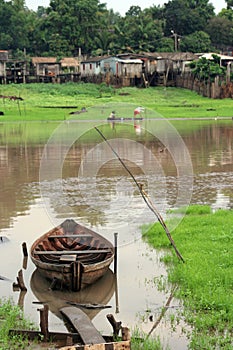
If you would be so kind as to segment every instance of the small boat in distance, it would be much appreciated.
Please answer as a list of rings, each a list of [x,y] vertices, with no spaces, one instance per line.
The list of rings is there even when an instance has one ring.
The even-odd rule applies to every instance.
[[[30,251],[31,259],[42,275],[51,281],[51,288],[67,289],[74,291],[78,291],[95,282],[106,273],[114,258],[114,249],[113,244],[97,233],[77,223],[71,219],[66,219],[61,225],[50,230],[34,242]]]
[[[108,116],[107,121],[115,122],[113,121],[133,121],[137,120],[138,121],[142,121],[143,119],[143,117],[117,117],[113,118],[109,117]]]

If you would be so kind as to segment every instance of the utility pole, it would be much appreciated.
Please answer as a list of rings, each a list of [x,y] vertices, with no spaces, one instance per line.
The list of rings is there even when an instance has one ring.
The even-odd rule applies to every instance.
[[[173,31],[175,30],[171,30],[172,35],[170,36],[174,38],[174,49],[176,53],[178,50],[178,44],[180,36],[179,34],[178,36],[178,34]]]

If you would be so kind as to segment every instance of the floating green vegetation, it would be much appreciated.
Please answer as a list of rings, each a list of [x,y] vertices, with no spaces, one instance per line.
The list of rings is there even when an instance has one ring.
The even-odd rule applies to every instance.
[[[178,261],[162,228],[159,224],[155,224],[150,230],[144,230],[143,236],[154,248],[165,248],[163,260],[168,268],[168,276],[166,288],[170,284],[179,286],[175,295],[183,302],[184,307],[183,311],[186,322],[192,326],[192,331],[190,335],[190,349],[224,349],[229,350],[233,348],[233,258],[232,250],[233,246],[233,210],[219,210],[213,213],[208,206],[190,206],[184,218],[178,227],[172,232],[172,236],[175,242],[185,259],[185,263]]]

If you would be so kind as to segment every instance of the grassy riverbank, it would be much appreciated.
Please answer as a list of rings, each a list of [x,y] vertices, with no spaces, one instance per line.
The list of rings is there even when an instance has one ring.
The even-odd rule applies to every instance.
[[[189,90],[176,88],[152,87],[146,89],[132,88],[134,87],[116,89],[102,84],[66,83],[68,84],[22,84],[0,85],[0,110],[5,114],[0,117],[1,122],[8,121],[58,121],[71,118],[75,118],[69,113],[79,110],[84,107],[88,108],[109,103],[130,103],[136,105],[141,105],[149,109],[166,118],[209,118],[226,117],[230,119],[232,116],[232,99],[216,100],[203,97]],[[84,113],[75,116],[76,119],[88,119],[88,115]],[[95,119],[106,119],[96,112]],[[11,96],[17,97],[17,99],[10,99]]]
[[[233,279],[232,271],[233,261],[232,249],[233,243],[233,230],[232,226],[233,218],[233,210],[219,210],[213,213],[208,206],[194,206],[189,208],[187,213],[180,225],[176,228],[172,234],[174,240],[178,248],[185,260],[185,263],[180,262],[174,253],[164,231],[160,225],[156,224],[148,232],[145,228],[144,239],[150,243],[154,248],[165,249],[165,254],[163,260],[167,266],[168,272],[168,281],[161,280],[160,283],[164,288],[170,288],[172,284],[178,287],[176,295],[182,302],[184,306],[183,312],[187,323],[191,325],[192,329],[190,336],[190,349],[222,349],[229,350],[233,348]]]

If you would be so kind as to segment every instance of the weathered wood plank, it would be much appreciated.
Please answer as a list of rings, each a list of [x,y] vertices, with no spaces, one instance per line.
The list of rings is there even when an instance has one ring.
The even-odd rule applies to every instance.
[[[106,253],[110,251],[110,249],[106,248],[107,249],[91,250],[65,250],[57,251],[53,250],[49,251],[48,250],[44,251],[34,251],[34,254],[39,255],[65,255],[70,254],[68,255],[79,254],[95,254]]]
[[[94,326],[89,318],[83,311],[78,308],[70,306],[71,307],[65,307],[60,310],[60,311],[72,324],[75,329],[79,334],[84,344],[101,344],[105,343],[105,341],[101,334],[99,332]]]
[[[67,346],[61,348],[58,350],[130,350],[131,348],[131,342],[129,341],[120,341],[118,342],[113,342],[101,344],[85,345],[75,345],[67,347]]]
[[[72,234],[67,234],[63,235],[54,235],[48,236],[48,239],[63,238],[80,238],[93,237],[93,235],[89,234],[76,234],[78,235]]]

